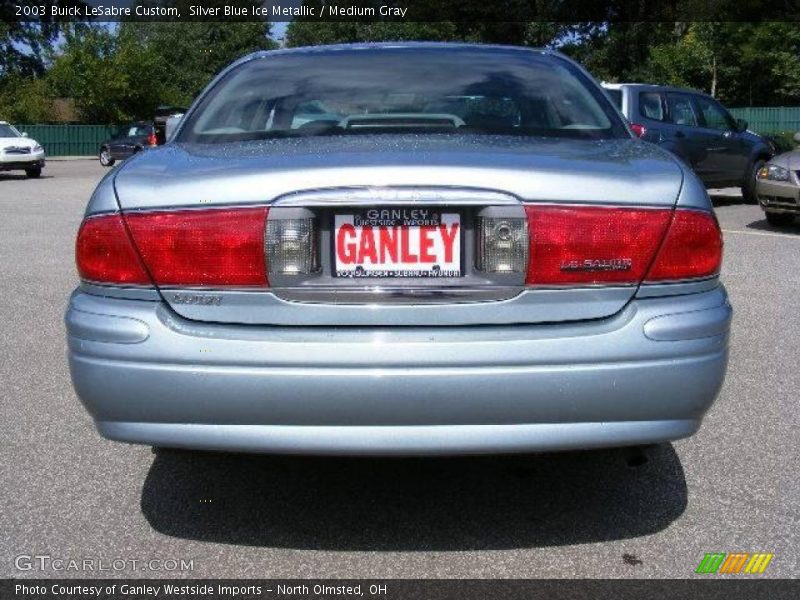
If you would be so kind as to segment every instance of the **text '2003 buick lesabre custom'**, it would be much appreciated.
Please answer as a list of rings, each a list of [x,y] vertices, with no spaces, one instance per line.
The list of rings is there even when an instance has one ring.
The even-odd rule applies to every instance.
[[[719,279],[723,239],[707,195],[697,177],[669,153],[635,138],[596,82],[579,66],[555,52],[506,47],[415,43],[324,47],[257,53],[232,64],[209,85],[178,125],[171,143],[133,158],[101,180],[90,201],[75,245],[81,284],[72,296],[66,317],[71,375],[77,393],[105,438],[157,446],[256,452],[344,454],[443,454],[542,451],[653,443],[693,435],[721,387],[726,369],[731,308]]]

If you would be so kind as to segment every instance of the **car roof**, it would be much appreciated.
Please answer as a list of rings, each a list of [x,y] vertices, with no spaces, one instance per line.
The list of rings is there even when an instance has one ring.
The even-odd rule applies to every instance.
[[[612,83],[602,82],[601,86],[607,89],[616,90],[620,90],[624,88],[633,88],[648,91],[660,91],[686,93],[699,94],[697,95],[709,96],[704,92],[690,88],[685,88],[673,86],[667,86],[655,84],[639,83],[632,82],[628,83]]]
[[[540,48],[495,44],[487,44],[460,42],[370,42],[366,43],[350,43],[284,48],[257,51],[241,57],[222,70],[223,73],[251,60],[275,56],[292,55],[323,55],[346,51],[360,51],[364,52],[397,49],[436,49],[459,50],[475,50],[487,52],[537,54],[543,56],[555,56],[573,62],[569,58],[557,51],[545,48]]]
[[[412,41],[410,42],[384,42],[350,43],[296,47],[254,52],[249,56],[268,56],[288,54],[319,54],[332,53],[340,51],[362,51],[396,49],[404,48],[409,49],[437,49],[497,51],[511,51],[544,54],[560,54],[550,49],[497,44],[488,44],[461,42],[424,42]]]

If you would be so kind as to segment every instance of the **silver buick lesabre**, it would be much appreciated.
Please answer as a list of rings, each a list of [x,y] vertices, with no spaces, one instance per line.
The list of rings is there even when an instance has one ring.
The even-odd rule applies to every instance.
[[[731,308],[720,280],[722,237],[705,189],[685,165],[654,145],[636,139],[597,83],[579,66],[558,53],[510,47],[417,43],[320,47],[252,54],[227,67],[203,92],[178,125],[170,144],[132,158],[101,181],[90,201],[75,246],[80,285],[71,298],[66,316],[70,368],[75,390],[104,437],[156,446],[249,452],[398,455],[527,452],[654,443],[693,435],[721,387],[726,369]]]

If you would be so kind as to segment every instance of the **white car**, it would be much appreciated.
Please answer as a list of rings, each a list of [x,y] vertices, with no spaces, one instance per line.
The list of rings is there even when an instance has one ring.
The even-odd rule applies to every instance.
[[[43,147],[36,141],[27,137],[27,133],[21,133],[6,121],[0,121],[0,171],[17,170],[24,170],[28,177],[35,178],[40,176],[42,169],[45,165],[45,153]]]

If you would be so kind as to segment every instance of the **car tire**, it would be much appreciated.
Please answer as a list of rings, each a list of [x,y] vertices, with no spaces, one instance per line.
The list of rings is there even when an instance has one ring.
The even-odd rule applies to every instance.
[[[41,175],[42,171],[42,167],[38,166],[34,167],[33,167],[26,169],[25,170],[26,174],[28,178],[39,178]]]
[[[108,148],[102,148],[99,157],[100,162],[102,166],[109,167],[113,166],[115,160],[112,156]]]
[[[757,204],[756,183],[756,177],[758,172],[764,165],[766,161],[763,159],[756,159],[752,165],[741,188],[742,196],[746,204]]]
[[[792,224],[794,220],[795,215],[791,213],[784,213],[766,212],[766,218],[769,224],[773,226],[787,226]]]

